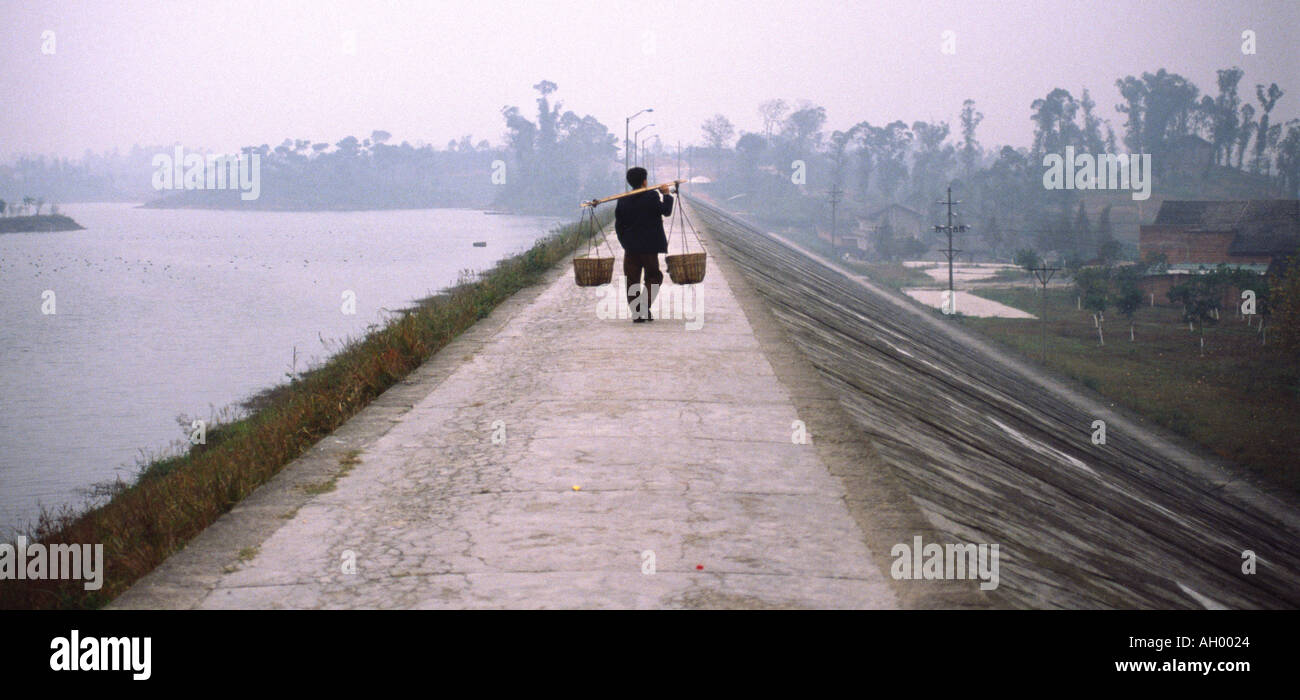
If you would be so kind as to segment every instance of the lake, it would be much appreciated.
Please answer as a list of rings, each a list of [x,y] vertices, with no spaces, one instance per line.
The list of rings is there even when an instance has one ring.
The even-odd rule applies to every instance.
[[[400,309],[455,282],[461,270],[487,270],[500,258],[525,250],[562,220],[451,209],[350,212],[261,212],[143,209],[129,203],[64,204],[60,209],[86,228],[82,231],[0,235],[0,535],[34,520],[40,506],[81,505],[90,485],[137,475],[140,460],[160,454],[185,437],[178,416],[206,419],[332,354],[341,339],[356,337],[387,318],[386,309]],[[347,299],[355,299],[355,314],[344,313]]]

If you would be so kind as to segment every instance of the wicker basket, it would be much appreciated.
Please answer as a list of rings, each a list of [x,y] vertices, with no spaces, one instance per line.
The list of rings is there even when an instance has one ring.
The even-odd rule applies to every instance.
[[[581,256],[573,259],[576,282],[579,287],[589,287],[600,286],[611,283],[615,257],[603,257]]]
[[[694,252],[666,256],[665,260],[668,273],[673,283],[681,285],[697,284],[703,281],[706,271],[706,252]]]

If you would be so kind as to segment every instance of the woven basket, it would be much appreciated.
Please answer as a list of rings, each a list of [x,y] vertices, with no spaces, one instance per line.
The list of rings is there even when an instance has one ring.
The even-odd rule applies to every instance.
[[[611,283],[615,257],[601,257],[581,256],[573,259],[576,282],[578,286],[583,287],[600,286]]]
[[[667,255],[665,259],[667,270],[673,283],[681,285],[696,284],[702,282],[705,276],[706,268],[706,252],[695,252],[672,255]]]

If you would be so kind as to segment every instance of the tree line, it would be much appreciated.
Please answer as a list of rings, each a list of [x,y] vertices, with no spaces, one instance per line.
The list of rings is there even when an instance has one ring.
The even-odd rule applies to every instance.
[[[518,107],[508,106],[500,110],[505,129],[503,146],[468,135],[449,141],[444,148],[395,140],[390,132],[376,128],[368,137],[347,136],[334,143],[287,137],[277,145],[249,145],[238,149],[241,155],[258,155],[261,185],[259,198],[243,202],[236,190],[154,190],[151,182],[155,154],[171,154],[175,146],[135,147],[126,153],[85,154],[80,160],[23,156],[10,165],[0,165],[0,195],[33,188],[65,201],[144,201],[156,206],[318,210],[448,207],[489,208],[532,213],[571,213],[581,199],[618,187],[617,140],[604,125],[590,115],[580,116],[551,101],[558,87],[545,79],[534,86],[538,92],[536,121],[530,121]]]
[[[1043,185],[1043,156],[1072,147],[1080,153],[1139,153],[1151,153],[1157,182],[1194,194],[1228,180],[1253,197],[1300,196],[1300,119],[1275,124],[1271,114],[1285,92],[1276,83],[1255,85],[1255,106],[1239,89],[1245,71],[1234,66],[1217,72],[1217,94],[1203,94],[1189,79],[1165,69],[1119,78],[1115,83],[1122,122],[1117,129],[1097,112],[1097,101],[1087,88],[1077,95],[1058,87],[1027,106],[1032,135],[1031,146],[985,148],[977,134],[984,117],[973,100],[964,100],[954,125],[946,121],[861,121],[844,130],[825,131],[826,109],[808,101],[767,100],[758,106],[762,130],[740,133],[725,115],[718,114],[702,123],[703,149],[696,164],[713,170],[720,180],[715,187],[775,224],[827,220],[826,191],[841,188],[846,198],[839,211],[861,214],[893,202],[908,206],[933,222],[939,222],[939,202],[949,185],[962,200],[961,219],[990,254],[1003,259],[1023,246],[1093,261],[1135,256],[1135,247],[1115,241],[1109,208],[1089,216],[1083,202],[1088,193],[1071,189],[1047,190]],[[1183,139],[1196,136],[1210,143],[1212,168],[1207,179],[1185,181],[1167,165]]]

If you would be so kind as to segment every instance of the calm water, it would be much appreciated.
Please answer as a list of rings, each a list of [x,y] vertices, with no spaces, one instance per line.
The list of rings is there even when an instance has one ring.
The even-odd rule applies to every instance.
[[[297,370],[331,355],[340,339],[360,334],[386,317],[384,309],[396,309],[453,283],[462,269],[485,270],[500,258],[527,248],[559,220],[493,215],[467,210],[284,213],[141,209],[121,204],[70,204],[61,209],[87,228],[76,232],[0,235],[0,534],[35,518],[39,505],[81,504],[88,485],[137,474],[139,457],[158,454],[185,436],[176,417],[211,418],[214,412],[286,379],[297,348]],[[344,292],[355,293],[355,315],[343,314]],[[54,315],[42,314],[45,290],[54,292]]]

